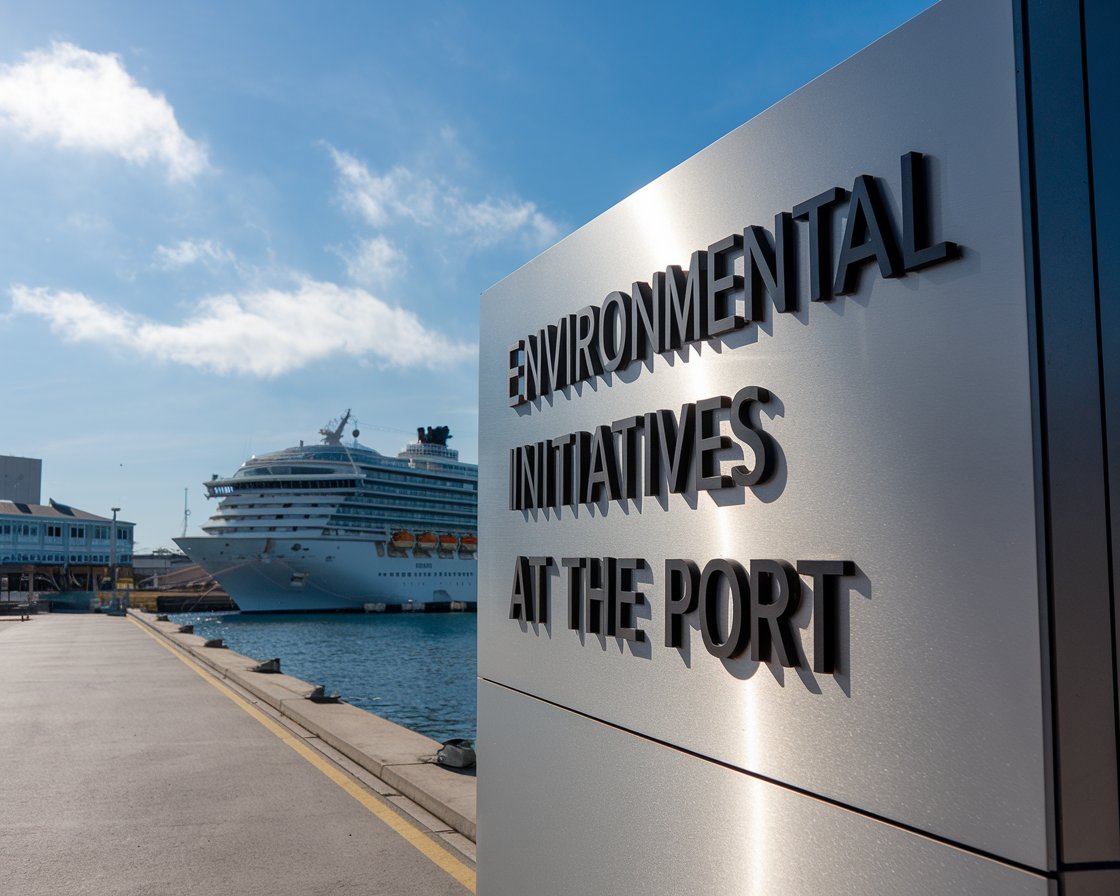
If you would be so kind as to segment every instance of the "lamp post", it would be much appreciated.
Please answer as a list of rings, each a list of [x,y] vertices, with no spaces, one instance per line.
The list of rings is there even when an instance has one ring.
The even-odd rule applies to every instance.
[[[116,526],[117,514],[121,508],[118,507],[111,508],[112,513],[111,546],[111,554],[110,558],[111,562],[112,601],[115,603],[117,599],[117,554],[116,550],[117,534],[117,528]]]

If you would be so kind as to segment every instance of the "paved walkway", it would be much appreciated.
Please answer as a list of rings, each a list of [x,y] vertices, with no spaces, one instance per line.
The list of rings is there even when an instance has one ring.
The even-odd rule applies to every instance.
[[[35,616],[30,622],[0,621],[0,893],[27,896],[214,894],[297,896],[361,894],[463,894],[474,890],[473,864],[398,812],[389,800],[374,793],[377,779],[347,779],[345,787],[323,773],[328,764],[334,777],[347,763],[309,736],[299,736],[297,748],[310,743],[319,766],[289,746],[290,729],[283,738],[178,659],[131,619],[94,615]],[[390,827],[374,813],[391,809]]]

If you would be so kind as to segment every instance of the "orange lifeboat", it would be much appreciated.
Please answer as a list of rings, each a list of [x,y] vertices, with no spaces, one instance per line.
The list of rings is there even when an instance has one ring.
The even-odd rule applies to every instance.
[[[439,537],[439,548],[441,552],[446,553],[452,552],[459,546],[459,540],[457,536],[450,534],[444,534]]]
[[[391,545],[398,550],[406,550],[410,549],[415,545],[416,541],[415,537],[409,532],[405,530],[400,530],[393,533],[391,537]]]
[[[426,532],[419,535],[416,540],[416,545],[419,550],[430,551],[435,549],[440,541],[434,533]]]
[[[462,553],[469,554],[475,553],[477,549],[477,538],[473,535],[465,535],[460,540],[460,549]]]

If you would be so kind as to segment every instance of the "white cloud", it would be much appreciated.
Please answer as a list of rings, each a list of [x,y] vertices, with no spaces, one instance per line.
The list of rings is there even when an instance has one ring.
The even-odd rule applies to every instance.
[[[455,203],[454,210],[459,229],[471,235],[479,245],[489,245],[498,242],[511,233],[522,233],[532,245],[547,246],[554,242],[559,234],[559,227],[531,203],[488,198],[476,203]]]
[[[369,286],[381,286],[388,283],[399,275],[406,265],[406,256],[391,241],[383,236],[378,235],[358,242],[356,249],[352,252],[339,251],[345,261],[349,277],[357,283]]]
[[[555,241],[560,232],[558,225],[528,200],[486,197],[479,201],[467,201],[461,188],[397,165],[384,175],[373,174],[361,161],[347,153],[329,147],[339,178],[339,193],[342,205],[374,228],[383,228],[395,220],[408,220],[427,228],[437,228],[464,238],[475,247],[487,247],[517,237],[535,247],[544,247]]]
[[[156,265],[165,270],[181,269],[197,263],[201,263],[211,268],[235,262],[235,254],[214,240],[205,239],[203,240],[184,240],[173,246],[159,246],[155,251]]]
[[[133,163],[161,162],[171,180],[190,180],[208,166],[205,147],[189,138],[178,125],[172,107],[162,95],[152,93],[134,81],[116,54],[100,54],[63,42],[54,42],[49,49],[27,52],[19,63],[0,66],[0,126],[9,128],[28,141],[49,141],[60,147],[111,153]]]
[[[48,318],[54,331],[73,341],[99,342],[119,345],[135,333],[140,321],[135,316],[123,311],[115,311],[101,306],[79,293],[65,292],[51,293],[44,289],[33,289],[20,285],[12,287],[13,312],[31,313]]]
[[[268,289],[239,295],[225,294],[203,299],[194,314],[179,324],[159,323],[122,309],[101,304],[80,293],[16,285],[11,290],[13,312],[38,316],[48,321],[52,331],[68,342],[84,342],[119,347],[127,345],[129,352],[220,373],[272,377],[301,368],[313,362],[340,355],[370,359],[389,366],[443,368],[477,356],[477,344],[453,340],[426,328],[412,312],[391,306],[363,290],[302,278],[293,290]]]

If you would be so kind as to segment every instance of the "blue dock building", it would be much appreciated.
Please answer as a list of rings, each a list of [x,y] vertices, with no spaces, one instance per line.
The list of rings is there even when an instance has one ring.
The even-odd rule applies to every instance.
[[[0,602],[14,594],[41,594],[48,601],[51,593],[59,594],[76,591],[93,592],[103,585],[112,587],[115,568],[118,579],[131,579],[133,557],[134,523],[116,518],[116,507],[112,517],[101,516],[52,500],[45,505],[40,503],[38,462],[23,458],[0,458],[0,482],[5,486],[0,493]],[[16,469],[19,475],[7,475]]]

